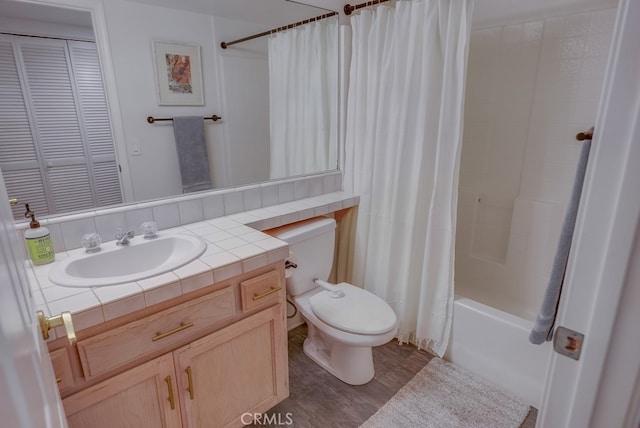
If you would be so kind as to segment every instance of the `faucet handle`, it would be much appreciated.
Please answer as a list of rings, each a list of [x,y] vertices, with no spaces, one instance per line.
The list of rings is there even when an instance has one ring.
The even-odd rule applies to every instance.
[[[100,244],[101,246],[101,239],[98,233],[89,233],[82,237],[81,243],[87,253],[92,253],[99,252],[101,249]]]
[[[143,222],[141,225],[141,231],[143,235],[144,239],[152,239],[157,237],[158,230],[157,223],[153,221],[149,221],[147,222]]]

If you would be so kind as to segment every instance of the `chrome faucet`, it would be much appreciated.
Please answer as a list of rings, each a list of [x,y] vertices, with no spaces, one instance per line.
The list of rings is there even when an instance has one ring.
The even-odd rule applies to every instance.
[[[116,239],[116,245],[121,246],[125,246],[129,245],[131,239],[135,236],[135,232],[133,231],[129,231],[125,233],[121,228],[118,228],[118,230],[115,237]]]

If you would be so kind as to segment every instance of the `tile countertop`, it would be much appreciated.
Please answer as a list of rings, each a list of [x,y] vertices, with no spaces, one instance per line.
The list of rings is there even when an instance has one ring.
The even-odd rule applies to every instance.
[[[54,263],[35,267],[28,259],[25,263],[36,310],[43,310],[47,316],[56,315],[64,311],[70,311],[73,316],[74,328],[78,331],[179,296],[284,259],[288,256],[288,244],[270,236],[261,231],[317,216],[328,214],[346,208],[357,206],[359,197],[345,192],[336,192],[315,197],[203,221],[160,231],[159,234],[186,233],[198,235],[207,242],[207,249],[199,258],[182,267],[170,272],[135,282],[101,287],[72,288],[55,285],[48,278],[49,270]],[[82,253],[85,249],[76,249],[56,254],[56,260],[61,260],[72,255]],[[55,339],[56,335],[52,329],[49,340]],[[56,328],[56,333],[63,331]]]

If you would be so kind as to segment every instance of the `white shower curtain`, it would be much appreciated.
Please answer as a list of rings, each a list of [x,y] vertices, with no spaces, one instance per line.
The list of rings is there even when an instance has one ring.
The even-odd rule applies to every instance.
[[[270,178],[279,178],[333,169],[337,169],[338,129],[337,112],[338,104],[338,20],[336,16],[277,33],[269,39],[269,72],[271,168]]]
[[[352,55],[348,97],[345,172],[345,189],[360,195],[355,246],[353,281],[380,296],[392,306],[399,318],[399,338],[401,342],[410,341],[441,356],[446,351],[452,318],[457,185],[463,118],[463,97],[472,5],[472,0],[397,1],[395,8],[384,6],[364,10],[352,18]]]

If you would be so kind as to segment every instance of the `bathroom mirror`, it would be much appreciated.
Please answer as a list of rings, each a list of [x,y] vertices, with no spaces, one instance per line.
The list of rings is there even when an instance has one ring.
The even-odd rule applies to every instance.
[[[30,164],[31,174],[21,172],[7,178],[7,172],[20,163],[10,156],[0,161],[9,193],[23,202],[31,202],[36,213],[56,215],[124,203],[159,199],[183,194],[177,151],[171,120],[148,123],[147,118],[168,119],[178,116],[222,116],[221,121],[203,120],[213,189],[227,188],[338,169],[338,31],[337,16],[332,17],[331,57],[327,60],[331,68],[325,75],[308,74],[322,82],[313,93],[292,93],[280,101],[269,95],[285,93],[269,76],[284,59],[292,60],[295,51],[283,45],[287,53],[276,62],[270,60],[269,43],[276,35],[258,38],[222,49],[219,44],[327,14],[328,10],[285,0],[214,0],[206,2],[195,0],[112,0],[100,2],[92,0],[0,0],[0,31],[5,41],[19,34],[65,38],[81,43],[94,38],[103,80],[105,97],[104,108],[77,114],[101,123],[99,139],[113,141],[113,153],[102,152],[104,144],[97,149],[83,146],[96,159],[81,175],[73,175],[69,164],[88,156],[58,147],[53,137],[46,148],[35,148]],[[155,42],[195,46],[201,60],[204,105],[166,105],[159,102],[153,47]],[[323,112],[315,112],[318,121],[296,129],[284,123],[273,142],[273,106],[280,112],[289,101],[289,105],[322,105]],[[85,180],[92,189],[110,188],[104,195],[80,195]],[[83,138],[94,131],[80,122],[78,133]],[[32,106],[27,106],[25,116],[43,116]],[[70,91],[76,102],[84,96],[78,88]],[[67,62],[76,64],[75,55],[70,47]],[[46,116],[52,127],[61,127],[53,116]],[[13,213],[21,220],[23,210],[19,205]],[[47,150],[59,156],[52,160],[43,155]],[[337,2],[313,0],[320,6]],[[320,90],[329,95],[321,100],[317,96]],[[43,177],[53,177],[53,182],[37,181]],[[83,71],[72,69],[70,74],[77,77]],[[31,124],[31,134],[39,134],[38,128]],[[6,136],[8,123],[0,123]],[[38,192],[46,196],[36,202]],[[53,189],[62,182],[62,190]],[[19,52],[16,57],[27,57]]]

